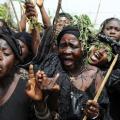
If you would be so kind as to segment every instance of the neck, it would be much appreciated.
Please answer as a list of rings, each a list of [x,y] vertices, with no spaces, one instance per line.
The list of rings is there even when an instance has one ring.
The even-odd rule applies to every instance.
[[[84,67],[84,63],[85,62],[81,61],[77,64],[76,65],[74,68],[75,69],[68,70],[68,72],[71,76],[75,76],[73,77],[80,75],[78,74],[82,74],[81,73],[84,69],[85,65]]]

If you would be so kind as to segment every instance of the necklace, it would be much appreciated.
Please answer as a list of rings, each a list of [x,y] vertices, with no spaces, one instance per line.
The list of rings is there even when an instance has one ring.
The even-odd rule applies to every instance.
[[[93,68],[93,70],[85,67],[80,73],[75,76],[71,75],[72,76],[69,76],[71,84],[73,85],[78,89],[84,91],[88,88],[89,88],[89,87],[92,83],[92,82],[94,79],[96,75],[95,76],[96,72],[96,69],[95,72]]]

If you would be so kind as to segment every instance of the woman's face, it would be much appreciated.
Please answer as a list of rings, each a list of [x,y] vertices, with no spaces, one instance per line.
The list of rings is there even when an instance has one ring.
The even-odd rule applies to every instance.
[[[88,62],[92,65],[101,66],[99,65],[104,65],[109,62],[111,61],[112,57],[112,55],[111,48],[107,46],[101,44],[101,46],[99,43],[99,46],[95,45],[92,45],[89,51],[88,56]]]
[[[19,41],[22,51],[22,54],[21,59],[23,60],[29,55],[29,51],[27,45],[23,42],[20,40]]]
[[[65,69],[70,70],[76,69],[75,68],[76,66],[79,60],[80,60],[82,50],[81,52],[81,45],[80,41],[76,38],[77,37],[71,34],[64,34],[61,39],[59,45],[59,49],[58,49],[61,61]]]
[[[14,54],[12,50],[5,40],[0,38],[0,78],[1,78],[9,74],[11,71],[16,61],[15,55]]]
[[[63,28],[64,27],[70,25],[70,20],[68,18],[64,17],[59,17],[56,24],[56,29],[55,34],[58,35]]]
[[[111,39],[119,41],[117,40],[120,40],[120,22],[119,22],[116,20],[111,20],[110,22],[106,24],[104,30],[103,29],[104,34],[111,38]]]

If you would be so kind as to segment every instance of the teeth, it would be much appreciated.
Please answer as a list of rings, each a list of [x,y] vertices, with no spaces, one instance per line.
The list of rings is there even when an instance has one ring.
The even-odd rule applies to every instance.
[[[95,61],[98,60],[94,55],[90,58]]]
[[[99,52],[94,53],[96,56],[97,57],[99,58]]]

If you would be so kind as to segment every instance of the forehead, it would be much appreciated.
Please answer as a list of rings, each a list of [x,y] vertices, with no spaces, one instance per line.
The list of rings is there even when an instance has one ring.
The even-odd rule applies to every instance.
[[[105,26],[107,27],[111,26],[120,28],[120,21],[116,20],[112,20],[108,22]]]
[[[74,41],[75,43],[75,41],[79,42],[78,38],[74,35],[72,34],[66,33],[62,36],[61,41]]]

